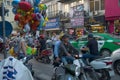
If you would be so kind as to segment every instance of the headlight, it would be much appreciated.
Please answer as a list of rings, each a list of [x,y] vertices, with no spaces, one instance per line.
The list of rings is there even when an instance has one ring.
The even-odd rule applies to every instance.
[[[78,76],[80,75],[80,67],[76,67],[75,71],[75,75]]]

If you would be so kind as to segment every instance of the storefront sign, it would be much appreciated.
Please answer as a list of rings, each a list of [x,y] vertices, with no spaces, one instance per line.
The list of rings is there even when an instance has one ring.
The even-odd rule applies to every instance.
[[[84,17],[80,17],[82,18],[72,18],[71,21],[71,26],[76,27],[85,25],[84,24]]]
[[[59,18],[55,18],[53,19],[49,19],[49,20],[46,25],[45,29],[58,28],[59,28]]]
[[[70,16],[71,18],[71,26],[73,27],[84,26],[84,8],[83,4],[76,6],[71,8]]]

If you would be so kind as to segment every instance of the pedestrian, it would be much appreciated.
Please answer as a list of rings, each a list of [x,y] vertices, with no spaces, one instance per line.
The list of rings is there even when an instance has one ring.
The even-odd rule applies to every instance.
[[[40,52],[46,49],[46,40],[44,35],[40,35],[40,37],[38,38],[40,45]]]
[[[26,49],[27,43],[26,45],[25,38],[26,32],[24,31],[20,31],[20,37],[19,44],[19,48],[18,59],[19,59],[23,58],[26,54]]]
[[[54,50],[54,48],[55,42],[59,40],[58,36],[54,31],[52,37],[52,39],[51,37],[53,48],[53,52]]]

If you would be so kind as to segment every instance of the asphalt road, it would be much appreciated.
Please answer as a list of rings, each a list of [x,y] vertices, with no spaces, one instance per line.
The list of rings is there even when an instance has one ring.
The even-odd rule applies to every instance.
[[[37,61],[33,59],[32,61],[31,59],[31,63],[33,63],[33,68],[35,72],[35,77],[37,77],[37,80],[51,80],[51,77],[53,73],[53,66],[50,64],[45,64],[38,62]],[[111,80],[120,80],[120,76],[116,75],[114,77],[113,76]]]
[[[35,79],[33,80],[51,80],[51,78],[53,74],[53,68],[52,64],[45,64],[38,62],[34,59],[33,59],[29,62],[33,64],[33,69],[35,72],[35,77],[34,75]],[[120,76],[116,75],[114,77],[113,76],[111,80],[120,80]],[[0,59],[3,59],[3,55],[0,54]]]

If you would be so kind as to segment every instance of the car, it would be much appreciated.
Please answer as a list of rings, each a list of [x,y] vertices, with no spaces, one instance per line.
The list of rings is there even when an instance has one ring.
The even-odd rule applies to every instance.
[[[119,76],[120,74],[120,48],[114,51],[113,52],[111,56],[112,62],[112,66],[116,74],[117,73]]]
[[[110,56],[112,52],[119,48],[120,48],[120,40],[114,36],[107,33],[93,33],[94,38],[97,39],[98,43],[98,48],[99,52],[103,57]],[[87,42],[88,42],[87,39],[87,35],[85,35],[81,37],[76,40],[71,40],[70,42],[76,49],[80,50],[81,47],[82,49],[83,45],[84,47]]]

